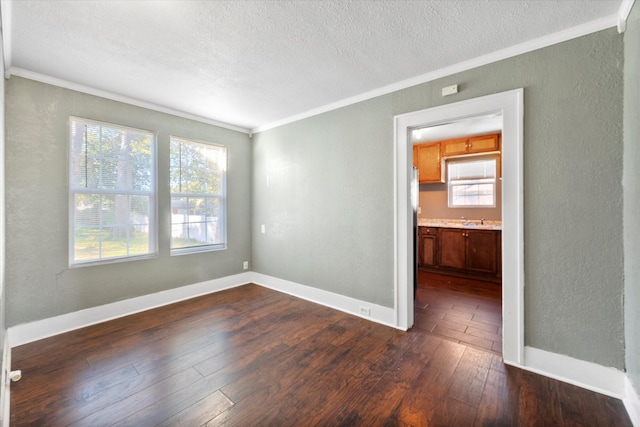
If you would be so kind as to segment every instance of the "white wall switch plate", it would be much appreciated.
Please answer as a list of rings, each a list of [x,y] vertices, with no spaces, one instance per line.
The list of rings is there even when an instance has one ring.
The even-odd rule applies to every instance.
[[[442,96],[447,96],[452,95],[458,93],[458,85],[456,84],[454,85],[452,85],[442,88]]]

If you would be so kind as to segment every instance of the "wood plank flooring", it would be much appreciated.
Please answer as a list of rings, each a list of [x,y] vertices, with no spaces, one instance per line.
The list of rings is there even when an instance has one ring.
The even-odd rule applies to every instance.
[[[442,275],[424,271],[418,271],[418,288],[416,294],[414,328],[453,340],[459,343],[493,352],[497,356],[502,356],[502,290],[500,285],[493,283],[458,277]]]
[[[631,426],[621,401],[505,365],[493,350],[461,344],[419,328],[406,333],[255,285],[247,285],[78,330],[12,349],[13,368],[22,370],[23,377],[11,390],[11,426],[354,426],[560,426]]]

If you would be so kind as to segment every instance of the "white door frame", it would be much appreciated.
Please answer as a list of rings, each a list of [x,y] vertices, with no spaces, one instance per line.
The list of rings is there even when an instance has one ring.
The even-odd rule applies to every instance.
[[[414,276],[413,265],[412,212],[410,196],[410,183],[412,167],[412,144],[410,133],[413,128],[430,126],[499,112],[503,119],[502,142],[502,221],[503,357],[505,364],[524,365],[524,294],[523,195],[523,98],[523,88],[509,91],[399,115],[394,117],[395,149],[395,236],[394,240],[395,266],[395,300],[396,326],[407,331],[413,324],[413,280]]]

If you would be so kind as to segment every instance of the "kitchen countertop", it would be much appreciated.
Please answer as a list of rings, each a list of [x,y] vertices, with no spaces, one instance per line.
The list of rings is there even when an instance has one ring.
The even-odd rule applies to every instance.
[[[423,227],[457,228],[466,229],[502,230],[502,222],[493,220],[484,220],[482,225],[480,219],[461,219],[457,220],[453,219],[418,218],[418,226]]]

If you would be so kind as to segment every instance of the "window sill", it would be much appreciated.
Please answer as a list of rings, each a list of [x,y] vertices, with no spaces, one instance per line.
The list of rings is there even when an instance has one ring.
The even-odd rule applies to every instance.
[[[127,262],[143,260],[157,258],[159,253],[152,253],[154,254],[149,254],[137,256],[122,257],[106,259],[81,262],[70,263],[68,268],[78,268],[91,266],[95,266]]]
[[[210,252],[226,250],[227,248],[226,244],[219,245],[211,245],[192,247],[185,248],[171,249],[170,254],[172,256],[177,256],[193,254],[206,252]]]

